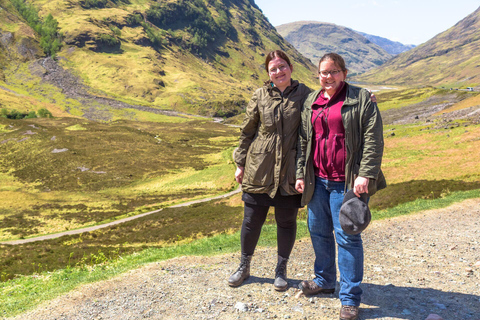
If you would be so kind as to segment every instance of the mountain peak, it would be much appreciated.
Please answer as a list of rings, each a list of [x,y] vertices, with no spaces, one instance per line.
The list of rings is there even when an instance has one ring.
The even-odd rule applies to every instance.
[[[278,32],[299,51],[308,58],[316,65],[321,57],[328,52],[336,52],[342,55],[346,62],[348,68],[352,74],[364,72],[372,68],[379,66],[392,57],[389,53],[357,32],[351,29],[331,23],[315,21],[298,21],[292,23],[284,24],[276,27]]]
[[[447,30],[437,35],[428,41],[408,51],[398,55],[383,65],[356,78],[355,80],[364,82],[398,84],[419,85],[437,85],[474,86],[480,83],[480,6],[479,8]]]

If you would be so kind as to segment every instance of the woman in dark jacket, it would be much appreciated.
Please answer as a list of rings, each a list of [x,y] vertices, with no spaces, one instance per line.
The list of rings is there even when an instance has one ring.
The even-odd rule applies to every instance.
[[[336,284],[335,241],[338,245],[338,265],[340,273],[340,288],[339,297],[341,301],[340,319],[349,320],[357,319],[362,291],[359,287],[363,277],[363,248],[361,234],[351,234],[344,231],[340,225],[339,214],[346,190],[352,189],[356,196],[366,193],[370,196],[380,189],[386,187],[385,179],[380,168],[383,152],[383,128],[380,113],[368,90],[353,86],[345,82],[347,71],[343,58],[334,52],[322,56],[319,65],[319,78],[322,88],[310,94],[302,109],[302,122],[299,135],[297,162],[297,175],[296,190],[303,193],[302,205],[308,204],[308,225],[316,257],[314,266],[315,276],[313,280],[301,282],[299,286],[305,294],[334,293]]]
[[[295,190],[296,170],[296,146],[298,138],[298,129],[300,122],[300,110],[310,89],[297,81],[290,79],[293,68],[288,57],[284,52],[279,50],[268,53],[265,62],[265,68],[270,78],[261,88],[257,89],[247,107],[240,138],[239,145],[235,152],[234,157],[237,167],[235,178],[238,183],[242,184],[244,207],[244,218],[241,231],[241,260],[239,268],[232,274],[228,280],[229,285],[233,287],[241,285],[250,275],[250,262],[256,246],[270,207],[274,207],[277,227],[278,262],[275,271],[274,288],[278,291],[286,290],[288,286],[286,276],[286,265],[293,247],[296,235],[296,219],[302,196]]]

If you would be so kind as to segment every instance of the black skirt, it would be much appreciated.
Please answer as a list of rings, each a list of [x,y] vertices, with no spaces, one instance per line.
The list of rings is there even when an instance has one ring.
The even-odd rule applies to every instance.
[[[268,194],[264,193],[259,193],[259,194],[243,192],[242,199],[245,202],[249,204],[261,206],[268,206],[286,208],[301,208],[301,202],[302,194],[290,195],[282,195],[278,190],[274,198],[271,198]]]

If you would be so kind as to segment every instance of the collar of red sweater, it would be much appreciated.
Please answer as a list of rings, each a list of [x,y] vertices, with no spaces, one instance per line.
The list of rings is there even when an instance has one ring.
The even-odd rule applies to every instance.
[[[323,106],[327,104],[329,102],[336,102],[336,100],[342,95],[340,95],[344,89],[345,87],[345,83],[346,82],[342,81],[340,86],[338,89],[330,99],[324,96],[325,90],[323,89],[321,90],[316,101],[312,104],[314,105]]]

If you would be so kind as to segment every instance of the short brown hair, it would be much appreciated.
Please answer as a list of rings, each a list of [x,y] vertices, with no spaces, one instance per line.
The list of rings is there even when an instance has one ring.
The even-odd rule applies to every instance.
[[[346,68],[344,59],[338,54],[336,53],[327,53],[320,59],[318,67],[318,68],[320,72],[320,65],[323,61],[330,60],[331,60],[344,72],[348,71],[348,69]]]
[[[268,53],[265,62],[265,70],[269,73],[268,66],[271,60],[275,59],[277,57],[282,59],[286,61],[289,67],[292,66],[289,58],[283,51],[279,50],[275,50]]]

